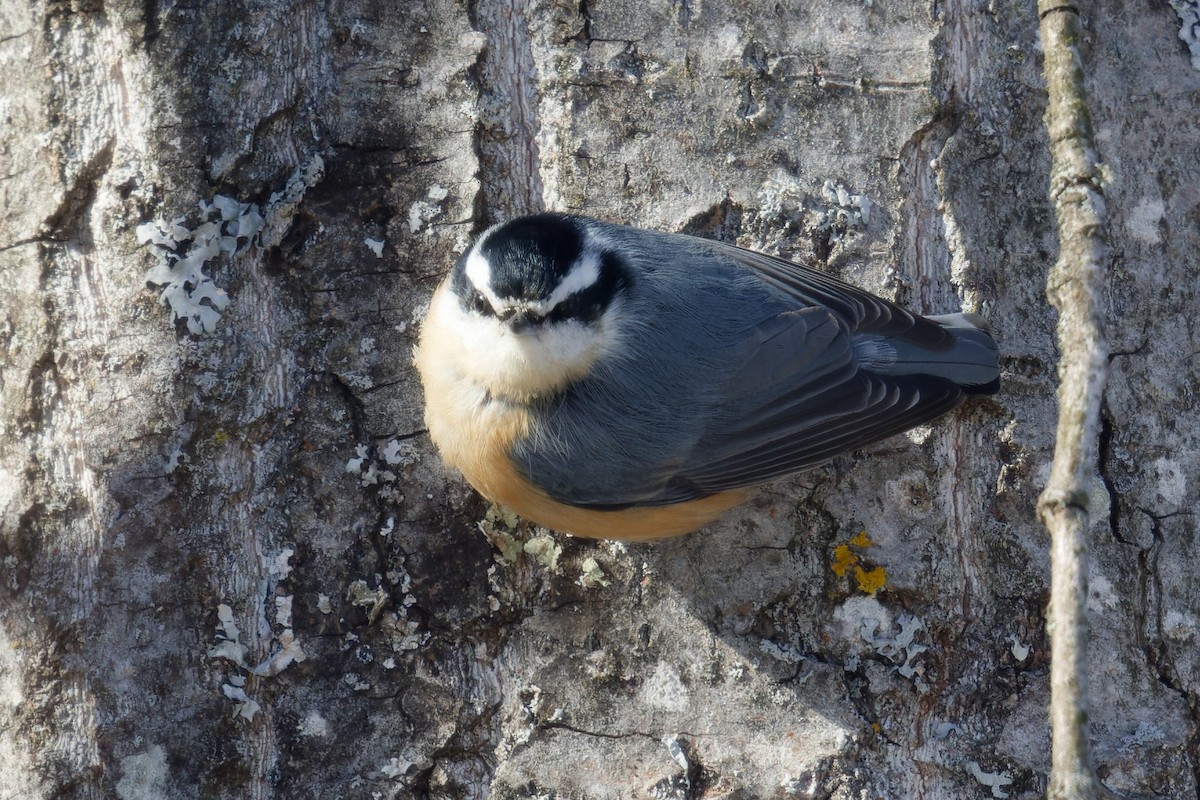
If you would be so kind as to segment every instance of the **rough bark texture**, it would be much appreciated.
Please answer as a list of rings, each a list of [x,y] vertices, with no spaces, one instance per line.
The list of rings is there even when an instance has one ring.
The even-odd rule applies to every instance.
[[[752,2],[200,2],[0,1],[0,397],[0,798],[448,797],[1037,797],[1047,791],[1047,540],[1034,512],[1054,444],[1055,317],[1042,292],[1056,255],[1037,19],[1032,3]],[[430,290],[478,225],[538,206],[711,236],[800,257],[923,311],[982,310],[1004,348],[1005,390],[936,424],[774,486],[712,530],[657,546],[624,546],[545,537],[493,514],[430,451],[409,352]],[[1111,179],[1111,371],[1091,499],[1092,733],[1100,782],[1125,796],[1195,797],[1200,770],[1197,533],[1190,497],[1200,477],[1195,276],[1200,248],[1199,77],[1168,4],[1105,2],[1084,15],[1084,51],[1099,147]],[[256,204],[264,222],[253,240],[210,260],[170,295],[215,329],[197,334],[171,316],[145,278],[162,252],[136,226],[160,218],[199,234],[216,195]],[[257,226],[251,209],[236,207],[242,231]]]

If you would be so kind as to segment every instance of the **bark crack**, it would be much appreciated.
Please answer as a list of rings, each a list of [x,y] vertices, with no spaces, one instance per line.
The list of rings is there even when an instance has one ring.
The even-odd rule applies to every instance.
[[[1200,697],[1188,688],[1180,675],[1174,659],[1167,644],[1164,629],[1163,587],[1158,568],[1158,560],[1164,541],[1162,526],[1164,520],[1182,516],[1193,516],[1192,512],[1182,511],[1166,514],[1157,514],[1147,508],[1136,509],[1150,519],[1152,544],[1139,552],[1139,597],[1135,612],[1138,617],[1138,633],[1142,650],[1154,676],[1161,685],[1181,699],[1187,706],[1191,730],[1186,746],[1195,786],[1200,787]]]
[[[926,314],[939,304],[940,298],[934,296],[935,286],[948,285],[951,257],[945,244],[944,228],[945,222],[940,210],[941,199],[936,160],[958,127],[959,121],[952,114],[944,113],[936,116],[914,131],[900,150],[900,183],[908,187],[902,210],[906,223],[898,229],[897,240],[893,246],[898,255],[897,262],[908,266],[911,285],[897,287],[897,300],[913,304],[919,313]],[[926,250],[927,242],[939,242],[941,246],[933,250]],[[904,278],[897,272],[894,280],[902,285]]]
[[[594,731],[579,727],[560,721],[547,721],[539,724],[539,727],[545,730],[563,730],[585,736],[613,740],[622,740],[634,738],[644,738],[657,741],[661,738],[641,731],[619,732]]]
[[[1106,402],[1102,405],[1098,438],[1098,470],[1109,499],[1108,519],[1110,530],[1115,540],[1123,544],[1135,544],[1123,534],[1120,518],[1120,492],[1111,473],[1112,444],[1114,433],[1114,426],[1109,407]]]
[[[514,0],[478,0],[471,10],[472,23],[487,35],[488,43],[479,62],[477,76],[480,94],[479,120],[476,129],[476,143],[480,160],[480,218],[487,224],[513,216],[541,211],[544,207],[539,144],[537,67],[533,54],[533,42],[524,4]],[[585,31],[591,28],[585,14]]]
[[[586,0],[580,0],[578,8],[578,12],[583,21],[582,29],[580,33],[584,42],[588,44],[595,40],[593,33],[593,21],[591,15],[590,3]]]

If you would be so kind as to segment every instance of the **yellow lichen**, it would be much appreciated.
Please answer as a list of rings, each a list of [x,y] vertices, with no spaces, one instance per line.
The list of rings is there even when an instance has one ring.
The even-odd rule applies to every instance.
[[[859,590],[868,594],[873,595],[885,587],[887,579],[887,574],[885,568],[881,566],[870,570],[865,570],[861,567],[855,566],[854,574]]]
[[[888,575],[882,566],[867,570],[861,565],[860,558],[851,548],[863,549],[873,546],[873,542],[865,531],[861,531],[844,544],[838,545],[834,550],[834,557],[830,569],[839,577],[845,577],[852,568],[858,591],[873,595],[885,587]]]
[[[848,545],[844,544],[836,547],[834,551],[834,560],[831,566],[832,571],[839,577],[844,577],[850,567],[857,566],[858,558],[850,549]]]

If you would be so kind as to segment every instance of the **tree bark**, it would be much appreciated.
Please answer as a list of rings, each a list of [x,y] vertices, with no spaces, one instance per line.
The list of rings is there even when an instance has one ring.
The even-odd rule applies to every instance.
[[[1048,545],[1035,508],[1050,473],[1057,385],[1054,313],[1043,292],[1056,247],[1038,17],[1030,3],[865,3],[474,2],[0,2],[0,398],[0,753],[0,798],[1040,797],[1049,783]],[[936,423],[766,489],[722,523],[680,541],[628,546],[550,536],[487,508],[431,451],[410,353],[431,290],[482,224],[540,207],[714,237],[799,258],[923,312],[980,311],[1002,342],[1005,389]],[[1111,266],[1106,279],[1111,375],[1098,430],[1099,473],[1090,484],[1091,737],[1101,787],[1126,796],[1195,797],[1200,770],[1195,513],[1196,288],[1200,230],[1195,69],[1170,5],[1108,3],[1082,18],[1088,92],[1109,183]]]

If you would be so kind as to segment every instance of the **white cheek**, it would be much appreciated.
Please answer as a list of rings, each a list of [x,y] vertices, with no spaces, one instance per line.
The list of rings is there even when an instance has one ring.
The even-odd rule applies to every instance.
[[[534,335],[517,335],[496,319],[464,311],[449,292],[440,298],[444,304],[441,310],[453,335],[457,336],[460,347],[456,348],[459,369],[465,376],[496,394],[504,396],[529,396],[557,390],[585,374],[596,357],[607,349],[609,336],[583,324],[557,324],[546,327]]]
[[[535,336],[511,337],[524,340],[519,343],[526,353],[536,352],[535,358],[540,358],[568,369],[582,360],[588,360],[594,355],[598,342],[597,333],[581,324],[559,324]]]

